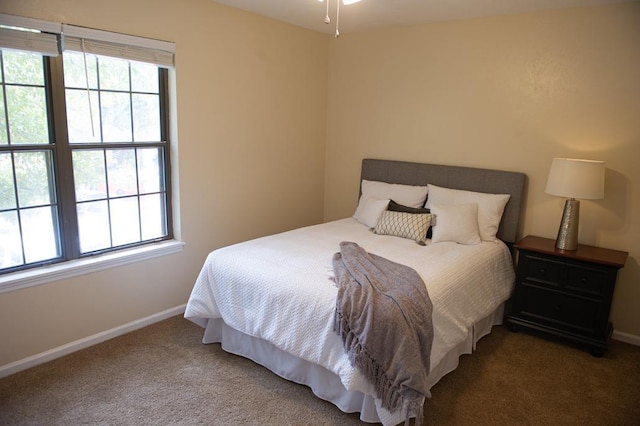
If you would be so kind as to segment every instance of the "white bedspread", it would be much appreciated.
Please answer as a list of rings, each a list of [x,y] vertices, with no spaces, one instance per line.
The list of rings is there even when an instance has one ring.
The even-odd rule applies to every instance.
[[[510,296],[515,277],[510,252],[502,242],[484,242],[478,245],[466,246],[453,243],[442,243],[420,246],[408,239],[377,235],[351,217],[249,241],[216,250],[209,255],[197,279],[186,308],[185,317],[204,327],[210,318],[222,318],[227,325],[246,334],[269,341],[278,348],[304,360],[320,365],[338,375],[347,390],[373,394],[371,386],[350,364],[339,337],[332,330],[337,288],[331,278],[333,274],[331,260],[341,241],[355,241],[367,251],[414,268],[424,280],[433,304],[434,339],[431,356],[431,369],[435,368],[448,351],[466,338],[473,324],[491,313]]]

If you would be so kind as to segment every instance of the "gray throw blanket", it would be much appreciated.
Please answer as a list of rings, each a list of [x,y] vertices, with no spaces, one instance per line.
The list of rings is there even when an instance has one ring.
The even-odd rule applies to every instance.
[[[416,416],[416,425],[421,423],[423,405],[429,390],[426,381],[430,366],[430,356],[433,337],[432,314],[432,305],[424,283],[416,271],[411,268],[367,252],[354,242],[342,242],[338,253],[333,256],[334,275],[338,288],[336,305],[334,331],[341,336],[350,360],[375,387],[376,397],[380,399],[383,407],[393,413],[403,409],[402,414],[407,421],[412,411]]]

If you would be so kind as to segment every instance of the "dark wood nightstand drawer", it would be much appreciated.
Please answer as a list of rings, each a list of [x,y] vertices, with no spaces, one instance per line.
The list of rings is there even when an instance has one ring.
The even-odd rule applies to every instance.
[[[544,283],[554,287],[559,285],[562,281],[565,268],[564,264],[541,257],[533,255],[527,254],[525,260],[524,258],[526,272],[525,275],[525,279]]]
[[[584,267],[572,266],[568,268],[568,274],[566,288],[571,291],[594,296],[603,296],[607,294],[607,285],[612,285],[608,280],[607,273],[598,268],[598,270]]]
[[[566,330],[586,335],[598,334],[598,326],[601,322],[601,303],[590,299],[572,296],[562,292],[554,291],[528,284],[521,285],[518,299],[519,313],[523,318],[529,317],[539,323],[557,327],[559,326]]]
[[[560,288],[569,293],[573,293],[585,295],[593,297],[604,297],[608,292],[607,286],[611,282],[607,275],[607,268],[596,268],[577,262],[561,262],[547,256],[528,253],[523,253],[521,261],[524,269],[524,273],[521,279],[530,282],[534,282],[540,285],[552,288]]]

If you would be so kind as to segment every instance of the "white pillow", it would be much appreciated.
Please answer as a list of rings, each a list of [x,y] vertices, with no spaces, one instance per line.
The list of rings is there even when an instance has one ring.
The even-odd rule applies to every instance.
[[[363,198],[372,197],[380,199],[388,199],[393,200],[399,204],[415,208],[422,207],[426,199],[428,190],[428,186],[418,186],[398,184],[393,184],[377,181],[371,181],[363,179],[361,187]]]
[[[484,241],[496,241],[496,236],[505,206],[510,198],[510,194],[491,194],[469,191],[444,188],[429,184],[428,189],[429,196],[426,203],[425,207],[428,208],[435,204],[459,204],[476,203],[478,210],[478,225],[481,239]]]
[[[443,242],[455,242],[461,244],[470,245],[479,244],[481,240],[478,227],[478,205],[474,203],[466,204],[432,204],[430,208],[435,220],[432,226],[432,243]]]
[[[366,197],[362,196],[353,217],[361,223],[373,229],[377,224],[380,217],[387,208],[390,201],[389,199],[381,199],[373,197]]]

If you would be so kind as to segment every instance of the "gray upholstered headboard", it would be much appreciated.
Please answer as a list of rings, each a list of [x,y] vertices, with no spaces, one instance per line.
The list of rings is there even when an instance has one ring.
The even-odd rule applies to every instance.
[[[443,187],[495,194],[510,194],[511,196],[505,208],[497,236],[506,243],[515,243],[517,236],[526,179],[526,175],[522,173],[466,167],[453,166],[396,161],[390,160],[364,159],[362,163],[361,179],[412,185],[422,185],[431,184]]]

